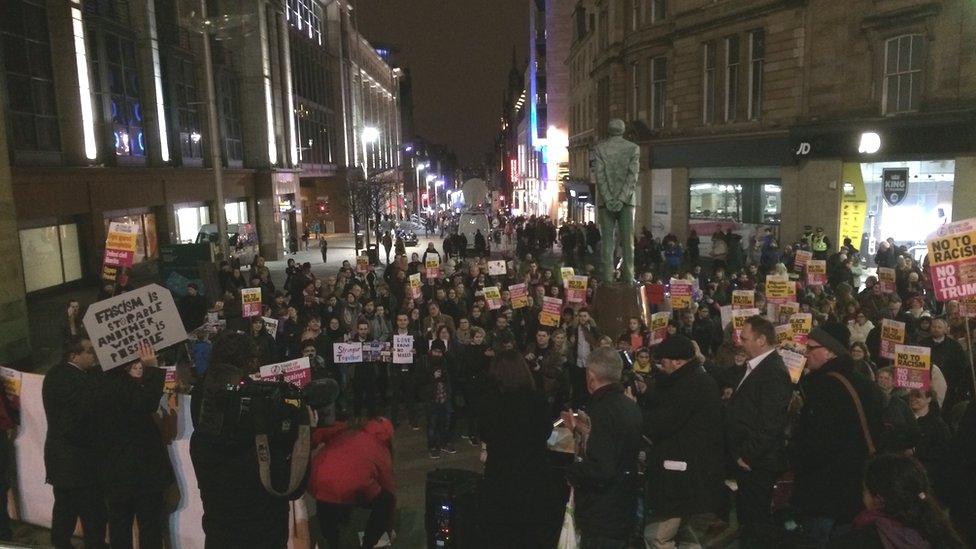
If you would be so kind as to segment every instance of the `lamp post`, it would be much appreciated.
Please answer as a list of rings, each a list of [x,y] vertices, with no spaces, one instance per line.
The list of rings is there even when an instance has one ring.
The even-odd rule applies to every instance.
[[[428,198],[428,207],[430,207],[431,203],[430,197],[431,193],[432,183],[438,177],[434,174],[427,174],[426,179],[425,190],[427,194]],[[434,195],[434,201],[436,204],[436,195]]]
[[[419,222],[420,214],[420,172],[428,167],[425,163],[421,162],[417,162],[415,167],[416,181],[415,209],[415,214],[417,214]]]
[[[363,159],[362,166],[364,177],[364,181],[368,186],[369,178],[369,164],[368,145],[376,142],[379,138],[380,133],[377,128],[369,126],[365,126],[361,133],[361,137],[363,153]],[[368,250],[371,243],[370,236],[370,225],[369,221],[371,212],[370,211],[372,204],[372,197],[369,193],[370,203],[366,204],[364,220],[365,224],[364,230],[365,234],[365,243]]]

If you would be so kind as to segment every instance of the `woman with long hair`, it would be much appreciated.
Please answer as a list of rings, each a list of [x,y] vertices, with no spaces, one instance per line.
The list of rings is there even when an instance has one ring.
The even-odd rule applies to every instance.
[[[865,467],[863,482],[863,501],[866,508],[855,518],[853,530],[829,543],[829,547],[837,549],[853,548],[860,549],[917,549],[928,548],[953,549],[965,547],[933,494],[924,469],[918,461],[910,457],[894,454],[879,454],[868,461]]]
[[[936,492],[941,497],[947,493],[947,481],[946,474],[951,435],[948,427],[943,419],[934,388],[930,388],[925,390],[913,389],[909,392],[909,404],[916,419],[920,433],[920,437],[915,447],[914,455],[925,468]]]
[[[553,429],[545,396],[536,389],[533,377],[523,357],[516,351],[504,351],[494,358],[488,370],[488,389],[479,404],[478,427],[486,452],[482,508],[486,532],[491,532],[488,546],[500,549],[514,549],[524,547],[554,547],[560,526],[562,509],[558,492],[559,482],[555,477],[548,456],[547,441]]]

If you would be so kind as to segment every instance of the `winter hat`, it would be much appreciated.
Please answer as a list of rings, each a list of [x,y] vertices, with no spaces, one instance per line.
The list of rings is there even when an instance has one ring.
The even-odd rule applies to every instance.
[[[840,356],[848,353],[850,344],[850,330],[843,324],[835,322],[825,322],[810,331],[808,339],[813,340],[825,347],[836,355]]]
[[[446,352],[446,346],[443,340],[439,339],[435,339],[431,344],[430,351],[438,350],[443,353]]]
[[[666,338],[663,342],[655,347],[654,356],[658,359],[690,360],[695,357],[696,353],[692,341],[686,337],[679,334],[675,334]]]

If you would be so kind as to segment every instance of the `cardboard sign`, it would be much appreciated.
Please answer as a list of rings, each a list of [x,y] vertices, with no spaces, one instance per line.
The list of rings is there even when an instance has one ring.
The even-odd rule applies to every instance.
[[[810,286],[814,286],[825,285],[827,282],[827,277],[826,260],[809,260],[806,265],[807,283]]]
[[[753,316],[759,315],[760,311],[756,308],[751,308],[749,309],[733,309],[732,312],[733,336],[733,342],[737,345],[741,344],[741,333],[742,329],[745,324],[745,320]]]
[[[368,256],[358,256],[356,260],[356,268],[358,273],[367,273],[369,270],[369,260]]]
[[[670,289],[671,307],[675,310],[682,310],[690,307],[692,298],[692,285],[690,281],[672,278],[670,282]]]
[[[269,317],[262,317],[265,323],[265,328],[267,333],[274,339],[276,339],[279,322],[278,319],[273,318]]]
[[[91,305],[84,316],[83,321],[103,371],[138,360],[138,347],[141,342],[148,341],[156,351],[188,339],[170,291],[156,284],[151,284]]]
[[[411,298],[418,299],[422,296],[421,287],[422,282],[420,273],[416,273],[409,276],[409,280],[411,292]]]
[[[393,338],[392,361],[395,364],[412,364],[414,360],[413,352],[415,343],[412,335],[404,335],[394,334]]]
[[[567,295],[566,300],[570,303],[585,303],[587,290],[588,277],[584,275],[574,275],[569,278],[567,285]]]
[[[262,315],[262,296],[261,287],[256,288],[241,288],[242,310],[242,315],[244,318],[248,318]]]
[[[488,274],[491,276],[503,276],[507,274],[506,263],[504,260],[494,260],[488,262]]]
[[[667,335],[667,328],[671,317],[671,313],[667,311],[661,311],[651,315],[650,332],[650,345],[656,345],[663,342]]]
[[[8,403],[12,409],[20,411],[20,399],[22,383],[22,372],[8,367],[0,367],[0,381],[2,381],[4,391],[6,395]]]
[[[896,358],[896,346],[904,344],[907,332],[905,323],[889,319],[883,319],[881,326],[880,344],[879,353],[882,358],[893,360]]]
[[[754,308],[755,304],[755,290],[733,290],[732,301],[732,306],[734,310],[739,309],[745,309]]]
[[[937,301],[943,302],[955,299],[976,295],[976,219],[968,219],[940,226],[936,233],[927,239],[930,276]]]
[[[796,300],[796,287],[795,282],[791,281],[787,275],[767,275],[765,283],[765,293],[767,302],[771,304],[781,304]]]
[[[575,275],[575,271],[573,267],[560,267],[560,277],[564,286],[564,287],[568,284],[568,280]]]
[[[338,364],[363,362],[363,346],[361,342],[346,342],[342,343],[333,343],[333,354],[334,362]]]
[[[797,313],[790,316],[790,322],[789,320],[793,333],[793,341],[800,345],[806,345],[809,333],[812,329],[812,313]]]
[[[435,255],[430,255],[425,261],[425,269],[427,278],[439,278],[441,269],[439,257]]]
[[[780,347],[793,342],[793,333],[791,324],[782,324],[775,326],[776,341],[776,345]]]
[[[259,373],[262,380],[282,380],[304,389],[312,380],[310,363],[309,358],[304,356],[300,358],[284,362],[263,366],[260,367]]]
[[[545,326],[558,327],[561,318],[562,300],[554,297],[546,296],[543,299],[542,309],[539,314],[539,323]]]
[[[904,345],[896,345],[895,349],[894,370],[894,383],[895,387],[911,389],[919,389],[926,392],[929,388],[931,381],[931,349],[927,347]]]
[[[798,250],[795,252],[794,265],[794,271],[801,272],[802,270],[813,257],[812,251],[804,250]]]
[[[501,308],[503,303],[501,297],[501,292],[499,286],[492,286],[490,287],[485,287],[483,292],[488,306],[490,310],[496,310]]]
[[[806,361],[806,357],[802,354],[786,349],[779,349],[778,351],[788,369],[791,380],[794,384],[798,383],[802,375]]]
[[[362,344],[363,360],[365,362],[377,362],[383,359],[384,355],[390,352],[390,345],[388,342],[376,341],[371,341]]]
[[[892,268],[879,267],[877,270],[878,282],[881,288],[882,293],[886,294],[890,294],[896,291],[896,277],[895,270]]]
[[[525,307],[528,305],[528,294],[527,285],[523,283],[511,285],[509,288],[511,305],[513,309],[517,309]]]

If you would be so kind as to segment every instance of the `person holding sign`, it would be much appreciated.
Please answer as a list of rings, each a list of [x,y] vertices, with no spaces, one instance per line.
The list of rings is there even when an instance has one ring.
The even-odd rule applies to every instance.
[[[883,399],[879,389],[868,379],[855,374],[849,348],[849,330],[841,323],[827,322],[810,331],[806,347],[808,374],[801,379],[804,402],[789,450],[790,461],[795,470],[795,485],[792,503],[800,513],[806,532],[825,545],[833,529],[850,524],[861,509],[861,490],[860,477],[865,461],[874,453],[882,431]]]
[[[944,403],[944,409],[950,410],[959,402],[971,400],[973,396],[973,376],[970,363],[965,351],[959,342],[948,335],[948,325],[944,318],[936,318],[931,321],[931,336],[919,341],[919,346],[931,348],[931,363],[936,365],[942,370],[947,382],[947,392]]]
[[[418,380],[420,364],[419,359],[425,354],[423,349],[426,339],[418,332],[410,331],[410,322],[408,314],[401,312],[396,315],[396,326],[390,337],[392,352],[390,418],[395,428],[400,423],[401,405],[405,410],[411,428],[415,430],[419,429],[417,422],[417,412],[416,385]]]

